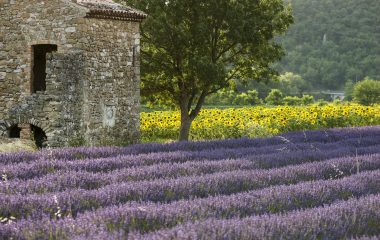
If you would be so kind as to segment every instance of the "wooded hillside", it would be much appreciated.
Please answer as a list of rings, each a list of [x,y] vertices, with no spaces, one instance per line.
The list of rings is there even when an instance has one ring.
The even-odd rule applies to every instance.
[[[287,0],[292,4],[295,19],[295,23],[291,26],[285,37],[280,39],[287,52],[287,55],[278,66],[279,72],[293,72],[299,74],[316,89],[344,89],[344,83],[348,80],[358,81],[367,76],[374,79],[380,79],[380,0]]]

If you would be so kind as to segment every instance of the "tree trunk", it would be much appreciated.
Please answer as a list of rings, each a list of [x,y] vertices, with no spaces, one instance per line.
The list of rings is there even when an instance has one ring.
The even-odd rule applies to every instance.
[[[192,120],[190,117],[186,112],[185,116],[184,114],[181,114],[181,123],[179,137],[179,141],[187,141],[189,140],[189,136],[192,122],[193,122],[193,118]]]
[[[181,118],[181,124],[180,128],[179,141],[188,141],[191,127],[193,121],[198,115],[200,111],[205,100],[206,95],[207,97],[208,88],[205,88],[200,95],[195,108],[191,111],[191,107],[193,100],[194,99],[190,96],[186,96],[184,93],[181,102],[180,100]]]

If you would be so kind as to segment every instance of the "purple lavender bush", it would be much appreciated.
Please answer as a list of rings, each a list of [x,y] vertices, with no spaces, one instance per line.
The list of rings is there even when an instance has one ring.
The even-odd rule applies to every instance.
[[[0,154],[0,239],[347,239],[376,239],[380,233],[380,127],[361,127],[320,131],[295,132],[264,139],[237,139],[203,142],[137,145],[126,147],[70,148],[45,150],[37,153]]]

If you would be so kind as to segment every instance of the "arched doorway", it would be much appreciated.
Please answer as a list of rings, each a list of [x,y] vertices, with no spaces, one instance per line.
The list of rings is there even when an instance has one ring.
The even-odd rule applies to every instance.
[[[37,126],[30,124],[18,124],[11,126],[8,130],[8,137],[10,138],[14,138],[25,139],[34,141],[37,147],[41,149],[42,148],[47,147],[48,143],[47,140],[47,136],[45,132],[43,129]]]
[[[42,148],[47,147],[47,137],[45,132],[39,127],[32,125],[31,126],[32,136],[38,148]]]

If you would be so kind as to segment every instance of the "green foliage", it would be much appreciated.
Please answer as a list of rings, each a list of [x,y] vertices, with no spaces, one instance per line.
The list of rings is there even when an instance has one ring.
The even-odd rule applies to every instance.
[[[262,102],[260,98],[259,100],[258,93],[256,90],[250,90],[246,92],[240,93],[235,93],[237,92],[230,90],[226,90],[228,91],[218,91],[217,93],[210,95],[210,96],[206,102],[207,105],[232,105],[243,106],[254,105],[258,105],[262,104]]]
[[[265,99],[266,102],[271,105],[282,105],[283,103],[283,98],[284,98],[283,94],[280,90],[276,89],[272,89],[271,91]]]
[[[285,105],[292,106],[297,106],[302,105],[302,99],[298,97],[294,96],[287,96],[283,98],[283,102]]]
[[[291,72],[287,72],[277,77],[276,81],[272,81],[268,83],[260,82],[251,82],[246,85],[238,84],[238,88],[242,91],[247,91],[250,89],[256,89],[259,93],[259,98],[265,98],[269,93],[273,89],[279,89],[284,95],[289,96],[301,96],[307,91],[311,89],[310,84],[305,81],[300,75]]]
[[[258,97],[258,92],[255,90],[250,90],[245,93],[241,93],[237,95],[236,96],[232,103],[236,105],[257,105],[262,103]]]
[[[380,103],[380,81],[372,80],[368,78],[367,78],[362,81],[358,82],[354,87],[353,94],[354,100],[359,103],[365,105],[369,105],[373,104]]]
[[[278,40],[284,45],[287,52],[286,56],[278,66],[278,71],[283,72],[290,71],[299,74],[316,89],[327,89],[342,90],[347,79],[351,79],[355,82],[368,76],[374,79],[380,79],[380,33],[380,27],[378,15],[380,11],[380,5],[378,0],[317,0],[286,0],[292,4],[295,20],[295,24],[290,27],[286,35]]]
[[[261,1],[243,0],[238,1],[222,0],[167,0],[123,0],[126,4],[144,11],[149,15],[142,25],[142,86],[141,91],[144,96],[149,96],[149,100],[155,100],[170,101],[181,109],[182,122],[185,130],[185,123],[191,123],[198,114],[207,96],[229,86],[230,79],[242,79],[269,80],[276,72],[269,66],[284,55],[282,47],[272,40],[276,35],[284,33],[293,20],[290,7],[285,5],[282,0]]]
[[[348,101],[352,101],[353,99],[354,82],[352,80],[348,80],[345,84],[345,89],[344,87],[345,95],[345,100]]]
[[[259,97],[259,93],[255,90],[249,90],[246,92],[241,93],[237,93],[231,90],[226,91],[220,91],[210,96],[207,102],[207,105],[222,106],[220,105],[229,106],[233,105],[238,106],[249,106],[260,105],[264,103]],[[284,95],[281,90],[277,89],[272,89],[268,96],[269,98],[266,99],[267,103],[271,105],[280,105],[284,104],[286,105],[293,106],[308,105],[314,103],[314,97],[309,95],[304,95],[301,97],[293,96],[289,96],[283,97]]]
[[[212,94],[207,98],[206,103],[208,105],[231,105],[237,94],[236,92],[230,89],[228,90],[224,89]]]
[[[314,97],[310,95],[303,95],[302,100],[302,104],[304,105],[308,105],[314,103]]]
[[[316,100],[316,105],[320,107],[325,106],[329,104],[329,102],[321,99],[320,98],[317,102]]]
[[[283,102],[285,105],[292,106],[306,105],[310,105],[310,104],[314,103],[314,97],[309,95],[303,95],[302,98],[295,96],[287,96],[283,98]]]
[[[286,95],[288,95],[301,96],[303,93],[311,88],[310,84],[305,81],[300,75],[290,72],[284,72],[286,73],[280,75],[278,79],[279,81],[274,83],[276,84],[277,83],[279,89]]]

